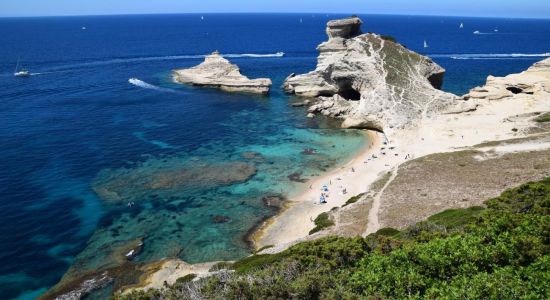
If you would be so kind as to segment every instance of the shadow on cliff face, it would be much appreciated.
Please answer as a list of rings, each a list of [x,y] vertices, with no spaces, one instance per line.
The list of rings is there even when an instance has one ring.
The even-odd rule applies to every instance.
[[[335,83],[338,85],[338,95],[339,95],[345,99],[348,100],[356,101],[361,99],[361,93],[354,88],[353,86],[353,82],[350,80],[339,80]]]

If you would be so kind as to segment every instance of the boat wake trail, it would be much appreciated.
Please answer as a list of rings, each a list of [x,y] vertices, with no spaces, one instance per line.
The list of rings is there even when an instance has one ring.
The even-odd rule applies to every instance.
[[[89,67],[109,65],[116,64],[123,64],[139,62],[158,61],[176,60],[195,59],[202,59],[207,55],[173,55],[171,56],[150,56],[144,57],[122,58],[118,58],[105,60],[85,62],[59,66],[48,69],[53,71],[58,70],[65,70],[69,69]],[[278,53],[262,54],[222,54],[223,57],[232,58],[271,58],[282,57],[286,54],[283,52],[276,52]]]
[[[283,52],[276,52],[278,53],[268,54],[222,54],[223,57],[232,58],[242,58],[246,57],[255,58],[261,58],[278,57],[282,57],[286,54]]]
[[[427,55],[433,58],[449,58],[458,60],[477,59],[532,59],[536,59],[550,57],[550,53],[529,54],[521,53],[512,53],[510,54],[435,54]]]
[[[131,78],[127,81],[131,84],[142,88],[154,90],[163,92],[176,93],[177,93],[177,91],[172,89],[166,88],[161,87],[153,85],[136,78]]]

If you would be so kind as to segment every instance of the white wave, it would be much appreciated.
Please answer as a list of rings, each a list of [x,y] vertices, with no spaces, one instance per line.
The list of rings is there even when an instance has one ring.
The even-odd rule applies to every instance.
[[[550,52],[545,53],[533,54],[520,53],[500,54],[433,54],[428,56],[435,58],[449,58],[458,60],[463,59],[461,60],[472,59],[508,59],[531,58],[541,58],[550,57]]]
[[[286,54],[283,52],[276,52],[278,53],[270,54],[222,54],[223,57],[234,58],[244,57],[259,58],[278,57],[282,57]]]
[[[65,65],[51,68],[48,70],[63,70],[73,68],[117,64],[131,63],[135,62],[156,61],[174,60],[197,59],[201,59],[208,55],[173,55],[169,56],[152,56],[146,57],[124,58],[120,58],[105,60],[95,61]],[[222,56],[230,58],[263,58],[278,57],[282,57],[286,54],[283,52],[276,52],[278,53],[262,54],[221,54]]]
[[[496,34],[496,30],[495,32],[482,32],[477,30],[472,33],[475,35],[487,35]]]
[[[131,78],[127,81],[131,84],[142,88],[160,91],[165,92],[175,93],[176,91],[171,89],[159,87],[148,83],[136,78]]]

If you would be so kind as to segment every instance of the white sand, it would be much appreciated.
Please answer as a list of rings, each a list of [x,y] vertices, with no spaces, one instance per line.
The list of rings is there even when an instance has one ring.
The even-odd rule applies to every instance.
[[[383,145],[384,137],[379,133],[371,132],[372,146],[343,167],[311,180],[312,189],[308,189],[291,200],[290,206],[262,226],[254,237],[257,248],[272,244],[282,249],[308,236],[309,231],[314,227],[313,219],[321,213],[342,205],[352,196],[369,191],[368,187],[384,172],[392,171],[397,172],[399,165],[404,162],[407,154],[414,158],[434,153],[450,151],[488,141],[502,140],[522,136],[521,129],[530,127],[530,117],[522,117],[517,115],[537,112],[550,111],[550,97],[533,97],[521,95],[496,101],[482,100],[476,111],[454,115],[441,115],[431,119],[424,119],[414,128],[388,132],[389,141],[387,145]],[[369,224],[365,231],[365,235],[379,230],[378,218],[379,198],[374,201],[369,217]],[[318,203],[323,184],[328,184],[329,194],[326,205]],[[534,147],[514,147],[514,150],[528,150]],[[373,153],[379,158],[368,160]],[[341,192],[342,188],[347,188],[347,195]],[[517,128],[520,132],[513,132],[512,128]],[[382,151],[386,151],[386,155],[381,155]],[[394,150],[388,149],[395,146]],[[385,146],[385,150],[379,150]],[[355,172],[350,171],[353,167]]]

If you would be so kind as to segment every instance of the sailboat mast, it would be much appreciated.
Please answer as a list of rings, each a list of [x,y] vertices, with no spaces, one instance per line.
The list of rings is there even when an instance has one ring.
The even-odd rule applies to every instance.
[[[18,58],[14,72],[15,73],[17,73],[18,68],[20,59],[20,57],[18,57]]]

